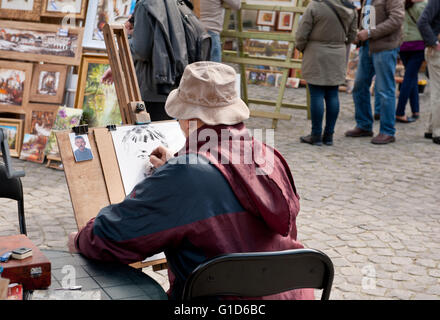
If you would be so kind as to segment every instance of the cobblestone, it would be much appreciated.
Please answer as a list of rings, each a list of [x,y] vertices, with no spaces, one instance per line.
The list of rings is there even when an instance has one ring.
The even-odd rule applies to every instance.
[[[440,274],[438,270],[440,258],[440,175],[436,174],[440,160],[440,148],[423,137],[427,120],[429,91],[421,96],[421,119],[411,124],[396,123],[397,134],[395,143],[384,146],[371,145],[369,138],[356,139],[344,137],[344,132],[355,126],[352,96],[340,93],[341,108],[334,136],[334,147],[318,147],[299,143],[299,137],[310,133],[310,123],[304,110],[281,109],[293,118],[289,121],[279,120],[275,135],[275,146],[285,157],[292,171],[296,186],[301,198],[301,210],[297,220],[299,240],[307,247],[324,251],[332,259],[335,269],[335,276],[331,299],[440,299]],[[13,159],[14,169],[26,171],[26,176],[22,179],[25,197],[25,209],[29,237],[41,248],[66,250],[67,235],[77,228],[63,171],[47,169],[44,165]],[[17,205],[13,200],[0,199],[0,235],[18,234]],[[250,96],[257,98],[273,98],[278,92],[273,88],[249,86]],[[285,101],[303,104],[306,100],[305,89],[286,89]],[[144,272],[148,273],[167,290],[169,286],[166,270],[155,272],[145,267]],[[272,119],[252,118],[245,122],[249,128],[272,128]],[[374,280],[376,289],[365,289],[366,280]],[[262,106],[250,106],[254,109],[267,111],[272,109]],[[374,122],[374,132],[378,132],[378,122]]]

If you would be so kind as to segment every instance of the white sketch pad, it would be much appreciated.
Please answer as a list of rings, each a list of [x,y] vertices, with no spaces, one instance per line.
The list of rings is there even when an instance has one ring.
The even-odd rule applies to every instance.
[[[173,152],[179,151],[184,145],[186,140],[177,121],[171,121],[167,122],[152,123],[145,125],[122,126],[111,132],[124,187],[125,194],[128,195],[138,183],[151,174],[150,170],[152,166],[149,160],[149,156],[154,149],[161,145],[165,146]]]

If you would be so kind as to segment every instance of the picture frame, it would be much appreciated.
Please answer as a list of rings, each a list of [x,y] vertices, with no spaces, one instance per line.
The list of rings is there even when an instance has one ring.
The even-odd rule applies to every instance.
[[[87,0],[67,0],[69,1],[63,0],[64,1],[56,0],[42,0],[41,12],[41,16],[46,17],[52,17],[61,18],[67,15],[70,17],[74,17],[78,19],[85,19]]]
[[[294,19],[294,13],[292,12],[280,12],[279,11],[277,20],[276,29],[279,31],[292,31],[293,27]]]
[[[78,74],[78,81],[75,100],[75,108],[83,109],[82,121],[86,123],[91,127],[104,127],[111,124],[122,125],[122,119],[117,96],[116,89],[114,84],[105,84],[100,81],[104,73],[110,65],[107,55],[101,54],[84,54],[81,63]]]
[[[4,19],[34,21],[39,21],[40,19],[41,6],[42,0],[0,0],[0,19]]]
[[[137,0],[89,0],[88,3],[83,42],[83,47],[89,49],[102,50],[106,50],[103,31],[103,26],[107,23],[123,24],[128,18],[133,11]]]
[[[3,30],[0,34],[0,59],[9,59],[31,61],[70,65],[79,65],[82,52],[82,48],[83,28],[77,27],[67,27],[61,30],[60,25],[52,24],[25,22],[18,23],[13,21],[0,20],[0,30]]]
[[[260,5],[275,6],[296,6],[297,0],[246,0],[246,4]]]
[[[10,152],[10,156],[18,158],[20,155],[22,139],[23,139],[23,120],[21,119],[4,118],[0,118],[0,127],[7,130],[4,130],[5,133],[6,131]]]
[[[30,103],[28,106],[26,115],[24,132],[29,134],[42,135],[49,136],[54,125],[56,117],[58,112],[59,106],[57,105],[44,104],[40,104]]]
[[[289,45],[288,41],[280,41],[261,39],[246,39],[244,42],[244,51],[250,55],[248,56],[265,57],[270,57],[275,59],[284,60],[286,59],[288,51],[288,47]]]
[[[26,114],[25,108],[29,100],[29,97],[33,66],[32,63],[27,63],[12,61],[0,60],[0,112],[23,114]]]
[[[276,11],[260,10],[258,10],[257,17],[256,25],[263,26],[275,26],[276,16],[277,16]]]
[[[33,73],[29,100],[32,102],[39,102],[48,103],[61,104],[64,97],[64,93],[66,82],[68,66],[55,64],[34,64]]]

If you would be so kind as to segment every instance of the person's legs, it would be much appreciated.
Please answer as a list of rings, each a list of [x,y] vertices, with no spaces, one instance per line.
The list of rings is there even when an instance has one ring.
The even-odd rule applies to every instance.
[[[419,115],[420,109],[419,97],[418,76],[421,67],[424,61],[424,51],[417,51],[413,59],[413,62],[411,62],[415,65],[413,66],[416,79],[415,80],[415,84],[412,90],[412,92],[410,96],[410,103],[411,109],[413,116],[415,115]]]
[[[208,30],[208,32],[211,37],[211,57],[210,61],[217,62],[221,62],[222,52],[221,41],[220,36],[218,33]]]
[[[339,93],[338,86],[330,86],[326,88],[325,94],[326,110],[326,121],[324,133],[323,138],[323,142],[328,145],[332,144],[333,139],[332,139],[339,112],[340,107],[339,98]]]
[[[308,84],[310,95],[310,104],[311,118],[312,126],[311,135],[300,138],[301,142],[321,145],[322,124],[324,113],[324,105],[325,87],[316,85]]]
[[[375,71],[372,60],[369,54],[369,46],[366,44],[360,48],[358,69],[357,69],[355,82],[353,92],[353,97],[355,105],[355,117],[357,128],[366,131],[372,131],[373,124],[373,120],[371,102],[370,88]]]
[[[426,59],[428,64],[430,79],[431,108],[428,125],[427,133],[432,133],[432,138],[434,142],[440,144],[440,84],[440,51],[433,51],[430,53],[431,50],[427,50]]]
[[[380,101],[381,108],[380,112],[381,116],[380,121],[380,133],[389,136],[395,136],[395,110],[396,102],[395,89],[396,91],[395,74],[397,59],[398,49],[390,50],[371,54],[376,74],[376,84],[378,87],[378,97]]]
[[[378,97],[378,92],[376,84],[374,87],[374,120],[380,120],[380,99]]]
[[[149,102],[145,101],[145,105],[148,113],[149,113],[151,121],[171,120],[174,118],[169,117],[165,110],[165,102]]]

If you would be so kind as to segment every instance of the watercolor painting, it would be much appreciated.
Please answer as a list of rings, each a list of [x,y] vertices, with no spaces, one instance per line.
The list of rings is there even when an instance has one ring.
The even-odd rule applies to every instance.
[[[22,148],[20,155],[20,159],[39,163],[43,163],[45,158],[44,151],[48,139],[47,136],[42,136],[31,134],[25,134],[23,141]]]
[[[148,157],[154,149],[162,145],[174,152],[178,151],[183,147],[186,140],[177,121],[168,121],[170,122],[151,123],[147,125],[127,126],[117,127],[117,130],[111,132],[125,191],[127,196],[138,183],[152,174],[154,169]]]
[[[0,104],[3,104],[21,106],[23,103],[23,96],[26,77],[26,73],[25,71],[0,67]]]
[[[19,119],[4,118],[0,118],[0,128],[2,128],[4,133],[6,134],[10,152],[10,155],[14,157],[18,157],[20,153],[22,136],[23,124],[23,120]]]

